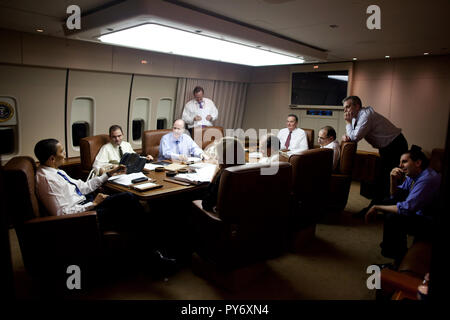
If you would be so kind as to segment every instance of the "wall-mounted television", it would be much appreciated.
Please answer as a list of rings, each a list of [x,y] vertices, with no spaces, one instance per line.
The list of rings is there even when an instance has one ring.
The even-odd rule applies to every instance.
[[[345,63],[341,64],[326,64],[313,66],[313,65],[292,68],[291,73],[291,80],[290,103],[291,108],[309,108],[313,107],[331,109],[342,109],[342,101],[349,93],[351,77],[351,70],[352,64]]]

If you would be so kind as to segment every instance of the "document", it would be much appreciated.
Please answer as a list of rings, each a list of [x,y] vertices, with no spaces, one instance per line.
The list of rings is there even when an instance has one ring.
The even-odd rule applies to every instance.
[[[132,180],[143,177],[148,178],[141,172],[136,172],[138,173],[124,174],[110,177],[108,180],[114,183],[126,186],[130,186],[132,184]]]
[[[195,173],[193,173],[179,174],[175,175],[173,179],[186,182],[193,184],[199,184],[208,182],[208,183],[212,181],[213,178],[216,171],[216,165],[211,164],[207,164],[209,165],[202,168],[198,168]]]
[[[147,163],[146,165],[145,163],[144,170],[149,171],[153,171],[156,169],[154,168],[160,167],[164,168],[164,166],[160,164]]]

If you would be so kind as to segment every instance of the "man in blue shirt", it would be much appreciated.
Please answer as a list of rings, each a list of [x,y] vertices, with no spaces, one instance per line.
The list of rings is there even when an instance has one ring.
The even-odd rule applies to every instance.
[[[165,135],[161,139],[159,149],[159,155],[158,159],[163,160],[167,159],[172,160],[186,161],[188,157],[192,156],[204,159],[206,155],[200,147],[194,142],[190,136],[184,133],[185,127],[185,121],[179,119],[174,122],[173,127],[173,131]]]
[[[407,251],[407,234],[411,234],[417,237],[428,238],[431,233],[432,216],[437,202],[441,180],[440,174],[428,167],[429,161],[419,147],[413,145],[411,149],[402,155],[400,159],[400,166],[392,170],[390,175],[391,179],[391,198],[382,205],[375,205],[370,208],[365,217],[367,222],[380,211],[384,213],[384,222],[383,241],[381,245],[383,256],[395,259],[397,265]]]

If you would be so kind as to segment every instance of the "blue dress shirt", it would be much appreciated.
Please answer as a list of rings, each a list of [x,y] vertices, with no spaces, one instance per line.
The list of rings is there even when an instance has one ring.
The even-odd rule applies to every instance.
[[[159,153],[158,160],[170,159],[178,159],[178,155],[181,155],[199,157],[203,154],[203,150],[192,140],[192,138],[185,134],[183,134],[176,140],[174,136],[172,131],[162,137],[160,142],[159,149]]]
[[[397,206],[399,214],[408,215],[415,214],[423,216],[430,216],[432,212],[430,209],[437,203],[439,190],[442,176],[432,169],[431,168],[427,168],[419,174],[415,179],[407,176],[405,181],[398,188],[401,193],[407,195],[405,200],[397,203]]]

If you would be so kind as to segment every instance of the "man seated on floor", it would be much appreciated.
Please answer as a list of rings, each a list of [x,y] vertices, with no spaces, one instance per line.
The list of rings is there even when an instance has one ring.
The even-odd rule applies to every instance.
[[[320,148],[327,148],[332,149],[334,153],[333,160],[333,170],[335,170],[339,162],[340,156],[340,148],[339,143],[336,139],[336,132],[333,127],[329,126],[324,126],[326,127],[321,128],[318,135],[318,142],[320,146]]]
[[[174,122],[172,132],[168,133],[162,137],[160,142],[159,149],[159,160],[171,160],[186,161],[188,157],[195,157],[203,159],[207,159],[208,158],[202,149],[194,142],[190,136],[184,133],[185,129],[185,121],[179,119]]]
[[[125,173],[126,169],[124,166],[118,166],[104,173],[85,182],[81,180],[72,179],[67,173],[59,168],[64,162],[65,153],[61,144],[55,139],[47,139],[39,141],[35,146],[34,152],[40,163],[36,173],[36,192],[39,199],[43,204],[50,215],[56,216],[79,213],[91,210],[96,210],[100,231],[118,231],[127,235],[136,243],[131,247],[142,252],[146,252],[153,241],[150,237],[149,227],[151,227],[142,206],[134,195],[128,192],[114,194],[109,196],[100,192],[95,196],[94,192],[113,175]],[[159,251],[154,251],[153,258],[165,263],[169,260],[162,256]]]
[[[421,148],[413,145],[410,150],[403,154],[400,159],[400,163],[399,167],[392,170],[390,175],[391,181],[391,185],[390,189],[391,195],[390,199],[385,200],[382,205],[374,205],[370,208],[365,217],[367,223],[379,212],[384,213],[384,222],[383,241],[380,245],[382,248],[382,255],[386,257],[394,259],[394,266],[398,266],[407,250],[407,234],[413,235],[418,239],[430,239],[432,222],[432,217],[438,197],[441,180],[441,175],[428,166],[429,160],[421,150]]]
[[[93,164],[93,167],[96,171],[98,175],[102,175],[106,170],[118,164],[125,153],[135,153],[130,143],[123,141],[123,133],[122,128],[118,125],[112,125],[109,129],[109,134],[110,142],[102,146],[97,155]],[[146,155],[147,160],[153,160],[153,157],[150,155]]]

